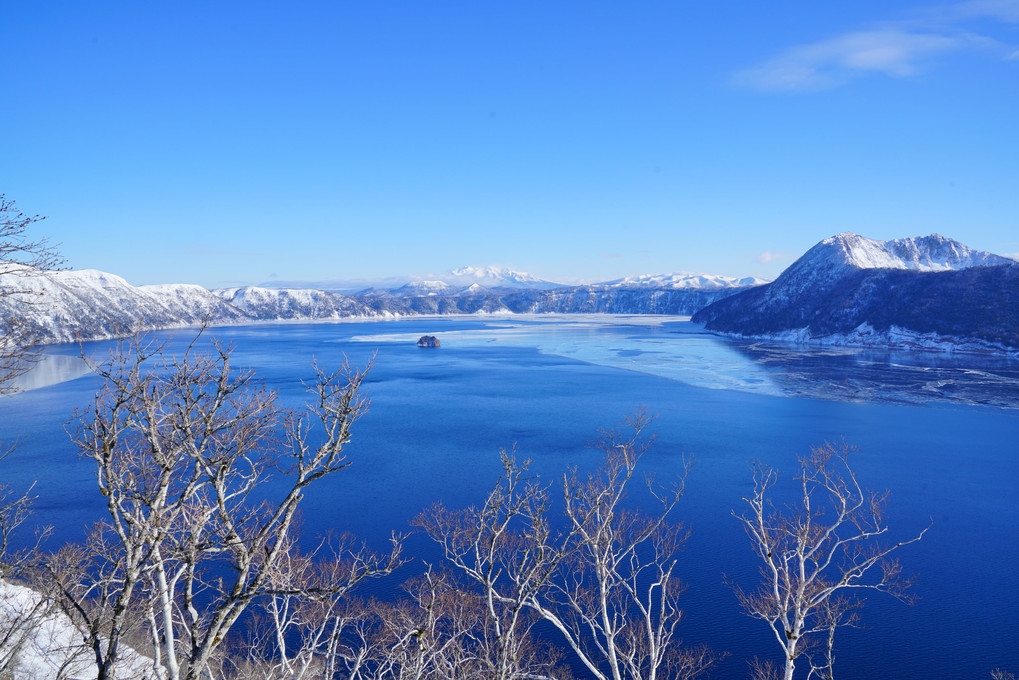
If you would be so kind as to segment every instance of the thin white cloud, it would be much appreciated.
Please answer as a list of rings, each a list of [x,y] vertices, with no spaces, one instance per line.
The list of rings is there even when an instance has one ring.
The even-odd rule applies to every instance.
[[[756,261],[762,264],[766,264],[772,262],[793,259],[794,255],[790,253],[778,251],[779,252],[763,251],[755,257]]]
[[[969,0],[952,6],[953,13],[962,18],[990,18],[1009,23],[1019,23],[1019,0]]]
[[[917,34],[888,29],[874,31],[850,33],[825,41],[792,48],[759,66],[737,74],[737,82],[756,89],[769,90],[801,90],[821,89],[841,84],[857,74],[865,72],[876,72],[895,77],[900,77],[914,74],[923,60],[933,55],[958,48],[958,39],[944,36]]]
[[[971,0],[941,9],[936,22],[903,21],[885,24],[877,28],[847,33],[825,40],[790,48],[759,65],[737,73],[734,79],[737,85],[751,89],[770,91],[804,91],[825,89],[837,86],[864,75],[875,74],[898,78],[907,77],[921,71],[923,66],[939,56],[962,51],[978,51],[992,54],[1002,59],[1019,59],[1019,50],[987,36],[964,30],[962,25],[968,20],[981,18],[1004,22],[1019,22],[1019,0]]]

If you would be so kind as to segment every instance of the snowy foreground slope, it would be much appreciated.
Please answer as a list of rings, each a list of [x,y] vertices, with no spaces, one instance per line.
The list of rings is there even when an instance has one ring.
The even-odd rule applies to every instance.
[[[0,668],[10,667],[13,680],[56,680],[70,678],[87,678],[96,676],[95,661],[89,650],[81,645],[82,637],[67,617],[31,589],[9,583],[0,579],[0,647]],[[142,656],[130,648],[122,648],[119,674],[123,677],[146,679],[159,677],[154,671],[153,659]]]
[[[1011,259],[971,249],[958,242],[938,235],[879,242],[846,232],[820,242],[790,266],[774,282],[745,291],[705,307],[692,317],[710,330],[736,336],[818,344],[943,349],[1019,353],[1019,263]]]
[[[182,284],[134,287],[115,275],[90,270],[41,273],[30,277],[0,276],[0,289],[21,291],[16,295],[0,296],[0,319],[20,319],[41,342],[67,342],[124,336],[136,330],[198,325],[205,320],[214,325],[265,321],[335,320],[345,318],[388,318],[426,314],[547,313],[691,314],[704,306],[744,288],[748,281],[707,275],[672,275],[598,285],[545,287],[547,283],[521,273],[488,269],[457,270],[461,287],[441,281],[418,281],[393,289],[363,291],[355,296],[325,290],[246,287],[210,291],[198,286]],[[498,288],[487,287],[481,283],[499,284]]]

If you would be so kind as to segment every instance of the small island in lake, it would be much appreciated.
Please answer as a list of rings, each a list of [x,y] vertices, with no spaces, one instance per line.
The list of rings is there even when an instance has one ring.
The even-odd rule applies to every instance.
[[[440,342],[438,338],[434,336],[430,335],[423,335],[417,342],[417,347],[423,347],[436,348],[440,347]]]

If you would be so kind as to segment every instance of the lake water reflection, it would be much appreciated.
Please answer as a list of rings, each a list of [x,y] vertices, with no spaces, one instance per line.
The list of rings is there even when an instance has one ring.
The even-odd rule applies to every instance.
[[[235,344],[235,364],[251,367],[290,404],[301,404],[313,355],[324,366],[336,365],[344,355],[360,365],[376,355],[367,390],[373,407],[357,426],[349,451],[353,464],[307,495],[303,529],[309,537],[327,530],[346,529],[381,547],[392,529],[406,530],[408,520],[439,498],[452,507],[480,501],[498,476],[498,448],[516,445],[521,455],[533,458],[535,472],[551,483],[569,467],[592,468],[598,457],[589,446],[599,429],[614,425],[638,405],[656,414],[657,444],[643,461],[647,472],[665,477],[676,472],[683,455],[697,459],[678,516],[694,530],[680,564],[689,587],[682,638],[733,653],[714,677],[747,677],[745,661],[755,655],[772,656],[777,648],[762,625],[741,615],[722,574],[746,582],[757,573],[747,540],[731,514],[750,487],[748,463],[758,459],[790,473],[811,445],[842,438],[860,448],[855,465],[865,485],[892,492],[887,514],[893,539],[912,537],[934,518],[928,537],[901,554],[905,573],[916,574],[917,605],[911,608],[889,598],[871,597],[863,611],[864,629],[845,631],[837,662],[844,677],[986,678],[995,666],[1019,672],[1019,492],[1019,370],[1014,360],[932,354],[905,355],[859,350],[808,350],[719,339],[680,319],[580,317],[513,319],[447,318],[365,323],[269,325],[215,329],[209,333]],[[104,510],[90,468],[71,451],[63,426],[74,409],[85,405],[96,387],[92,377],[77,377],[0,401],[0,439],[23,443],[3,464],[3,480],[17,487],[38,479],[38,521],[57,525],[60,539],[74,538]],[[410,551],[432,561],[438,557],[419,535],[410,538]],[[440,337],[441,349],[419,349],[414,345],[423,333]],[[79,348],[50,347],[53,356],[74,357]],[[110,343],[94,343],[89,349],[102,354]]]

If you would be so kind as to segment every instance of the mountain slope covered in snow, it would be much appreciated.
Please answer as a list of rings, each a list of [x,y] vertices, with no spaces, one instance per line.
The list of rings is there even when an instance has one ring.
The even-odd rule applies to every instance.
[[[693,318],[710,330],[740,336],[833,344],[960,347],[989,350],[1019,351],[1019,263],[1004,257],[971,249],[956,241],[937,235],[880,242],[852,234],[841,234],[818,243],[781,274],[773,283],[741,292],[701,309]]]
[[[36,337],[45,342],[68,342],[125,336],[137,328],[165,328],[200,324],[206,318],[222,324],[244,319],[244,314],[223,301],[219,296],[197,285],[175,284],[132,286],[121,277],[95,270],[71,271],[42,272],[32,276],[0,275],[0,289],[20,292],[14,295],[0,297],[0,319],[18,319]]]
[[[243,287],[210,291],[195,285],[173,284],[135,287],[118,276],[92,270],[44,272],[28,277],[0,276],[0,288],[21,291],[20,295],[0,296],[0,319],[18,319],[41,342],[71,342],[124,336],[134,331],[205,324],[225,324],[264,321],[333,320],[348,318],[385,318],[429,314],[522,313],[556,313],[689,314],[740,289],[733,278],[727,285],[696,284],[724,278],[699,275],[682,286],[646,281],[634,286],[561,286],[546,288],[546,283],[511,271],[487,269],[458,271],[461,278],[456,285],[443,281],[419,281],[393,289],[364,291],[354,295],[322,290]],[[518,275],[518,285],[504,286],[498,283]]]
[[[765,284],[767,280],[754,277],[745,277],[739,278],[726,276],[684,272],[676,272],[671,274],[647,275],[634,276],[593,284],[595,287],[608,288],[642,288],[647,287],[667,289],[687,289],[710,290],[743,288]]]

